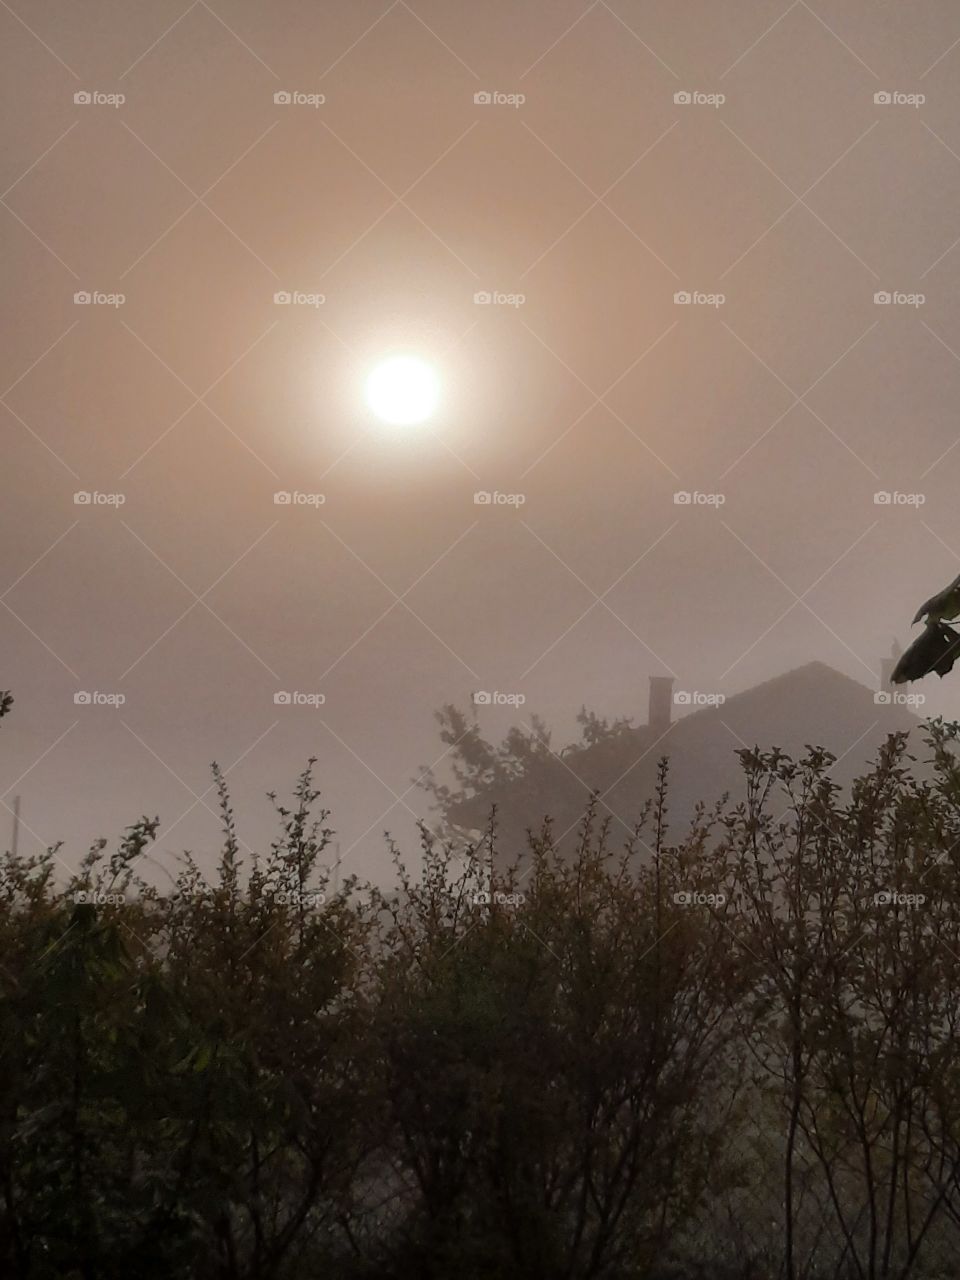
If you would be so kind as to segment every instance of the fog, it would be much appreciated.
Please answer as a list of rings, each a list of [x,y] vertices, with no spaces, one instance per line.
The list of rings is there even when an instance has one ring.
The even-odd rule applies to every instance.
[[[179,849],[215,850],[217,825],[209,762],[227,769],[245,842],[254,846],[270,827],[265,791],[288,789],[310,755],[348,869],[378,879],[388,866],[383,829],[409,843],[430,801],[413,783],[420,766],[448,767],[433,714],[447,702],[469,709],[493,738],[539,714],[565,742],[580,708],[645,721],[649,675],[728,696],[815,659],[874,689],[879,665],[921,601],[957,574],[960,197],[960,12],[946,0],[914,6],[757,1],[636,3],[301,0],[128,4],[35,0],[0,10],[5,65],[3,415],[0,527],[0,685],[17,699],[0,737],[0,821],[21,795],[23,850],[62,840],[65,865],[142,814],[161,816],[156,861],[170,868]],[[399,348],[432,362],[443,388],[437,413],[406,429],[377,422],[362,396],[369,367]],[[925,712],[960,715],[960,684],[927,680]]]

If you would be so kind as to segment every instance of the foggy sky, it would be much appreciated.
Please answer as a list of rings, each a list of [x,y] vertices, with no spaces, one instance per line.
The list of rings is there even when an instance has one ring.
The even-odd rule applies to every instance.
[[[0,731],[0,794],[23,794],[26,848],[64,838],[66,863],[143,812],[161,815],[160,862],[182,847],[215,848],[208,762],[228,767],[246,840],[268,831],[264,791],[287,789],[310,754],[351,871],[381,874],[385,826],[406,838],[426,799],[409,786],[417,768],[442,756],[433,711],[481,690],[523,694],[521,712],[478,710],[492,735],[540,713],[564,741],[579,707],[645,719],[647,675],[675,674],[679,688],[731,693],[816,658],[871,686],[894,636],[906,643],[914,608],[960,570],[960,396],[960,11],[954,3],[622,0],[465,3],[460,0],[88,3],[12,0],[0,10],[4,66],[2,440],[0,682],[18,701]],[[375,424],[362,403],[362,376],[373,361],[399,347],[434,360],[444,381],[444,404],[432,422],[399,433]],[[925,681],[926,711],[960,716],[960,682]],[[324,694],[322,707],[274,705],[278,690]],[[276,506],[276,490],[324,494],[323,506]],[[274,305],[279,290],[324,294],[322,307]],[[75,705],[77,691],[123,693],[123,707]],[[74,504],[75,491],[123,494],[123,506]],[[126,295],[122,306],[74,304],[76,291]],[[523,505],[475,505],[476,490],[523,495]],[[522,306],[474,304],[479,290],[526,296]],[[674,304],[677,291],[725,295],[722,306]],[[877,291],[925,295],[923,305],[875,305]],[[275,93],[325,94],[323,106],[274,104]],[[723,505],[676,505],[677,491],[723,495]],[[926,96],[922,106],[874,103],[876,92]],[[875,504],[878,491],[922,495],[922,504]],[[122,105],[74,103],[76,92],[126,96]],[[476,92],[526,96],[522,105],[474,103]],[[680,93],[726,96],[722,105],[674,103]]]

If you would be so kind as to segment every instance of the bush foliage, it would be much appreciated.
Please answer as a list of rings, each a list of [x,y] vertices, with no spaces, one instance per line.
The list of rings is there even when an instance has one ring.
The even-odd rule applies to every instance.
[[[473,1278],[656,1280],[952,1276],[960,1239],[960,770],[951,749],[958,727],[929,725],[932,768],[916,771],[899,734],[845,797],[830,779],[831,755],[743,751],[744,800],[701,808],[689,829],[671,838],[667,761],[643,822],[624,845],[591,802],[581,820],[575,856],[559,855],[550,823],[533,814],[530,844],[507,866],[493,815],[481,839],[464,847],[421,830],[420,870],[412,874],[395,848],[395,888],[332,884],[323,859],[331,835],[309,763],[288,803],[272,798],[280,831],[268,851],[245,861],[223,778],[217,773],[224,839],[212,877],[188,855],[171,891],[159,892],[139,875],[159,822],[141,818],[112,850],[99,841],[67,884],[56,879],[56,850],[0,861],[0,1273],[25,1280],[178,1277],[242,1280]]]

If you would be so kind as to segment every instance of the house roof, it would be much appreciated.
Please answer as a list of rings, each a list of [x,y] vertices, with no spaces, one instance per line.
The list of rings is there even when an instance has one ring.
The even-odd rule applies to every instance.
[[[672,796],[675,810],[691,812],[698,799],[711,803],[728,790],[734,798],[743,794],[743,777],[737,751],[744,748],[780,749],[797,759],[810,747],[824,747],[838,758],[831,775],[841,784],[849,782],[874,759],[890,732],[908,731],[918,747],[923,720],[901,702],[877,702],[877,692],[817,660],[787,672],[730,697],[720,705],[701,708],[675,720],[668,731],[655,740],[648,725],[636,730],[637,763],[625,777],[605,783],[613,788],[609,800],[615,810],[618,804],[635,808],[629,792],[648,791],[659,757],[669,756]],[[577,755],[586,782],[594,769],[590,749]]]
[[[892,731],[908,731],[913,747],[922,747],[922,719],[901,701],[878,702],[876,691],[817,660],[789,671],[728,698],[721,704],[694,710],[675,719],[664,733],[643,724],[592,745],[565,748],[560,759],[545,767],[544,777],[505,784],[496,798],[504,833],[521,834],[526,827],[537,827],[547,811],[554,818],[557,834],[577,820],[592,789],[603,796],[602,814],[614,815],[614,824],[625,834],[639,816],[645,802],[653,795],[659,758],[669,757],[669,807],[672,823],[685,824],[700,800],[710,805],[726,793],[736,802],[746,791],[738,750],[757,746],[767,751],[777,747],[797,759],[811,746],[825,747],[838,758],[830,774],[843,787],[869,766]],[[484,796],[461,807],[459,820],[481,827],[492,797]]]

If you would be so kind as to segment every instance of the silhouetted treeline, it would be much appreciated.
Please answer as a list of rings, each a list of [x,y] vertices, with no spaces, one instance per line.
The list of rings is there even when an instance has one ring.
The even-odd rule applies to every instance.
[[[98,844],[66,885],[55,852],[0,864],[0,1274],[16,1278],[291,1280],[330,1278],[751,1280],[953,1276],[960,1245],[960,775],[950,747],[957,728],[931,725],[932,772],[917,780],[898,736],[844,801],[828,775],[832,757],[818,750],[796,763],[777,753],[742,752],[746,800],[700,811],[690,831],[671,833],[666,763],[643,825],[624,842],[595,801],[584,815],[575,858],[558,856],[548,821],[524,850],[498,850],[495,817],[477,845],[453,849],[423,830],[423,871],[410,875],[395,850],[396,888],[386,893],[350,881],[335,890],[322,864],[330,834],[309,767],[279,814],[277,842],[256,859],[244,848],[218,774],[224,835],[217,873],[208,879],[188,856],[172,890],[158,891],[139,878],[157,820],[140,820],[113,851]]]

